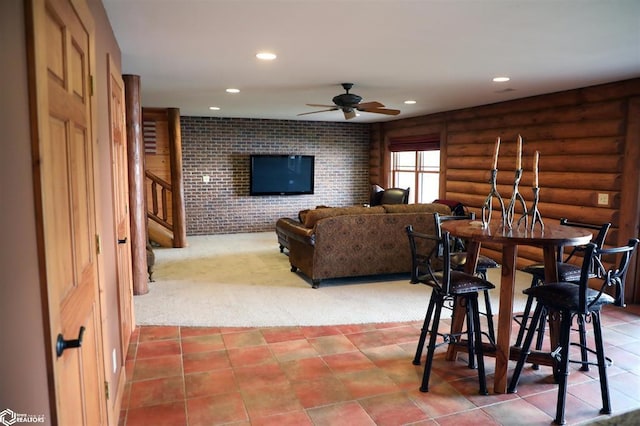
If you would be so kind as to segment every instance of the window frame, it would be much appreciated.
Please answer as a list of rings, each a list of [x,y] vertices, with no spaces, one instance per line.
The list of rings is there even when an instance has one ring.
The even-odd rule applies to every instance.
[[[413,180],[412,191],[410,191],[410,202],[414,203],[425,202],[430,202],[434,200],[423,200],[421,202],[419,198],[422,193],[422,185],[421,183],[424,179],[424,175],[438,175],[438,190],[435,198],[439,198],[439,192],[441,170],[440,161],[438,161],[436,170],[427,168],[425,158],[425,153],[436,151],[440,154],[440,148],[436,149],[430,149],[415,151],[390,151],[390,167],[389,171],[393,187],[400,187],[400,183],[399,174],[404,173],[413,173]],[[402,153],[407,153],[409,152],[414,153],[415,157],[414,165],[412,170],[398,166],[398,155]],[[402,184],[402,187],[407,186]]]
[[[395,153],[400,152],[416,152],[415,166],[413,172],[415,175],[413,189],[410,193],[410,201],[417,202],[421,193],[420,176],[426,172],[421,169],[422,163],[421,152],[434,151],[439,151],[440,155],[440,159],[437,170],[438,176],[438,185],[437,198],[440,198],[442,183],[441,175],[442,169],[442,152],[440,144],[441,136],[438,132],[432,134],[428,134],[392,137],[388,139],[389,159],[387,171],[390,175],[390,180],[393,186],[397,186],[398,181],[397,176],[398,171],[396,168]],[[427,173],[436,173],[436,171],[431,171]]]

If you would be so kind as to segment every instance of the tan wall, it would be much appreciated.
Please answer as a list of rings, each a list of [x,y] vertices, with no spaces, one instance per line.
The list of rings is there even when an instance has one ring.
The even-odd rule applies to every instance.
[[[45,342],[47,338],[44,323],[38,262],[31,158],[24,5],[22,0],[0,0],[0,37],[3,47],[0,51],[3,74],[0,102],[0,127],[2,131],[2,155],[0,155],[1,205],[0,213],[3,235],[0,263],[2,274],[0,285],[0,339],[3,343],[0,353],[0,410],[8,408],[16,412],[45,416],[47,425],[51,423]],[[120,66],[120,52],[100,0],[86,0],[95,20],[97,121],[97,172],[99,185],[98,200],[100,212],[99,231],[102,237],[101,276],[103,292],[105,350],[107,357],[106,379],[112,384],[120,372],[112,373],[110,351],[115,348],[120,359],[117,308],[117,294],[115,286],[115,234],[113,226],[108,112],[107,105],[107,54],[111,54],[116,65]],[[115,390],[112,385],[112,403]]]
[[[0,129],[2,127],[0,165],[0,222],[2,226],[2,247],[0,255],[0,339],[3,343],[0,353],[0,411],[8,408],[16,412],[43,415],[50,420],[40,285],[38,267],[35,220],[28,107],[28,94],[25,31],[23,2],[18,0],[0,1],[0,39],[3,47],[0,51],[0,63],[3,71],[2,92],[0,99]]]
[[[640,78],[621,82],[420,117],[382,123],[383,159],[390,157],[385,147],[389,137],[441,133],[442,167],[441,197],[460,201],[479,214],[483,202],[489,191],[489,172],[496,137],[502,138],[498,166],[498,190],[507,204],[511,195],[516,164],[516,141],[519,133],[523,138],[523,176],[519,189],[529,207],[532,200],[532,167],[534,151],[540,151],[540,211],[545,222],[557,222],[562,216],[585,223],[613,223],[607,243],[611,245],[625,244],[628,239],[639,235],[639,203],[640,123]],[[519,251],[519,266],[542,260],[541,249],[522,247]],[[500,247],[488,245],[484,253],[498,259]],[[598,193],[608,194],[609,205],[597,205]],[[630,284],[635,284],[636,300],[640,300],[640,287],[637,276]],[[372,159],[381,156],[372,143]],[[383,165],[380,171],[372,171],[371,175],[381,175],[385,169]]]

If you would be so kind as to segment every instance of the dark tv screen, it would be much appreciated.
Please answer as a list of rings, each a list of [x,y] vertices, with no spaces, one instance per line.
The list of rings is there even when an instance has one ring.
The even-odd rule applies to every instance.
[[[314,156],[306,155],[250,155],[250,195],[289,195],[310,194],[314,194]]]

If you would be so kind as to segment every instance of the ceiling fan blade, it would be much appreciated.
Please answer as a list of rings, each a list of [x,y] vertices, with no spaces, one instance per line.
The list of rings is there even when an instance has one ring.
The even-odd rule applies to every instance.
[[[370,109],[362,109],[361,111],[372,113],[376,113],[390,115],[396,115],[400,114],[400,110],[384,108],[374,108]]]
[[[297,116],[299,116],[311,114],[317,113],[331,111],[335,111],[339,109],[336,107],[333,108],[309,112],[297,114]]]
[[[365,110],[375,108],[381,108],[385,106],[381,103],[376,101],[371,101],[373,102],[366,102],[356,105],[357,110]]]
[[[317,104],[306,104],[307,106],[318,107],[334,108],[336,107],[335,105]]]

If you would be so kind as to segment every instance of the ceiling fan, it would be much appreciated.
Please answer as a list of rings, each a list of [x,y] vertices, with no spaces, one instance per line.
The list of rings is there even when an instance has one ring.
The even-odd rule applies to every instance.
[[[400,110],[385,108],[382,103],[375,101],[361,103],[362,97],[348,92],[353,87],[353,83],[341,83],[342,87],[345,89],[346,93],[335,96],[332,100],[335,105],[311,104],[307,104],[308,106],[319,107],[325,107],[329,109],[326,109],[298,114],[298,116],[330,111],[342,110],[346,120],[356,117],[356,111],[375,113],[390,115],[398,115]]]

